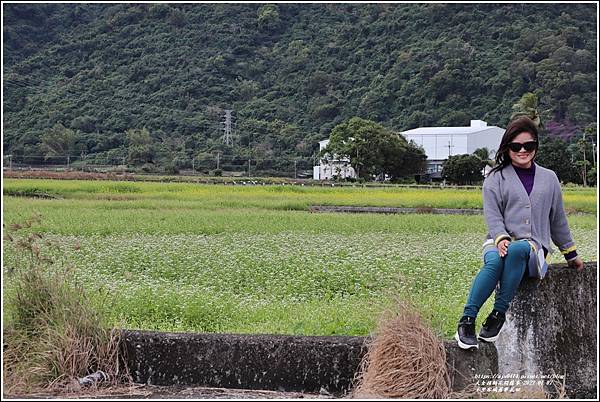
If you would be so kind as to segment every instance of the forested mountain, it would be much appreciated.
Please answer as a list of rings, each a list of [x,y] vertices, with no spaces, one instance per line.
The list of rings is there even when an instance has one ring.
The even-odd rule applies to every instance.
[[[43,155],[49,152],[40,140],[50,132],[72,129],[74,134],[62,151],[90,157],[126,157],[132,146],[142,147],[148,162],[177,158],[184,166],[191,158],[218,150],[235,154],[249,153],[256,158],[311,156],[318,150],[318,141],[328,137],[334,126],[354,116],[372,120],[397,131],[428,125],[468,125],[470,119],[480,119],[505,128],[512,106],[526,92],[536,93],[547,124],[583,127],[596,121],[596,5],[590,4],[131,4],[4,4],[4,113],[3,130],[5,153]],[[225,109],[232,110],[233,146],[227,147],[222,140]]]

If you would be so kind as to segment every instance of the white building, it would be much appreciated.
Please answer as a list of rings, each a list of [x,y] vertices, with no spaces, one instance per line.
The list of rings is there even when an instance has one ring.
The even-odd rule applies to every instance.
[[[313,166],[313,180],[324,180],[333,179],[335,175],[339,178],[357,178],[353,168],[350,164],[350,158],[338,158],[334,154],[334,158],[330,161],[321,158],[319,166]],[[322,151],[326,147],[330,140],[326,139],[319,142],[319,150]]]
[[[487,148],[490,152],[490,158],[495,158],[495,154],[505,130],[505,129],[494,126],[487,126],[487,123],[481,120],[471,120],[470,126],[466,127],[423,127],[400,132],[408,141],[412,140],[418,145],[422,146],[427,156],[427,173],[434,178],[439,178],[442,170],[442,164],[450,155],[471,154],[478,148]]]

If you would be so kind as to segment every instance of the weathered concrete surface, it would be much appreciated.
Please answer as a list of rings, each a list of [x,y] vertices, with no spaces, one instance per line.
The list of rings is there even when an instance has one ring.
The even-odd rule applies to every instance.
[[[213,387],[259,389],[284,391],[344,393],[348,388],[364,352],[364,338],[340,336],[330,337],[309,337],[291,336],[170,333],[127,331],[125,337],[130,369],[135,381],[157,385],[200,385]]]
[[[457,209],[435,208],[426,207],[412,208],[390,207],[371,207],[349,206],[311,206],[309,210],[312,212],[334,212],[339,213],[343,212],[350,213],[375,213],[398,214],[412,214],[416,213],[427,214],[439,214],[462,215],[481,215],[484,211],[481,209]]]
[[[586,263],[583,272],[577,272],[563,264],[550,266],[547,278],[540,280],[527,279],[522,283],[507,313],[507,321],[506,326],[496,342],[499,362],[499,375],[516,375],[537,379],[554,374],[560,375],[565,374],[565,388],[570,398],[596,398],[597,391],[597,263]]]
[[[497,374],[498,366],[498,358],[497,351],[493,344],[479,343],[479,349],[463,350],[459,348],[456,341],[450,341],[445,343],[446,349],[446,359],[447,365],[451,378],[453,391],[461,391],[477,381],[476,375],[492,376]]]
[[[365,337],[348,337],[342,336],[328,337],[306,336],[205,334],[126,331],[124,338],[127,346],[129,366],[135,382],[157,385],[197,385],[213,387],[257,389],[338,395],[345,395],[350,391],[362,357],[366,351]],[[496,350],[493,345],[482,345],[479,351],[466,352],[458,348],[455,342],[447,342],[446,347],[448,364],[455,390],[461,390],[472,381],[474,373],[488,374],[497,372],[497,361]]]
[[[366,349],[364,337],[311,337],[268,335],[244,335],[146,332],[142,331],[124,331],[125,346],[128,352],[128,363],[135,382],[146,384],[196,386],[329,394],[339,396],[346,395],[351,389],[353,380]],[[458,348],[455,341],[446,342],[447,363],[450,370],[454,391],[460,391],[467,385],[476,381],[475,374],[489,379],[499,375],[526,376],[547,376],[566,373],[565,386],[569,397],[586,398],[596,397],[597,391],[597,326],[596,263],[588,263],[581,274],[563,265],[551,265],[547,278],[542,281],[527,281],[522,284],[507,315],[508,320],[505,328],[495,345],[480,342],[480,350],[465,351]]]

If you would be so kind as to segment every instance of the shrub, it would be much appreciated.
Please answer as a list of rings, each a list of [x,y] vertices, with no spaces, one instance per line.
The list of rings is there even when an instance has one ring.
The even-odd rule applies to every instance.
[[[141,167],[141,171],[145,173],[155,173],[156,171],[156,167],[153,165],[155,164],[147,163]]]
[[[165,173],[168,174],[175,174],[173,175],[179,174],[180,171],[178,166],[173,162],[167,162],[164,168]]]

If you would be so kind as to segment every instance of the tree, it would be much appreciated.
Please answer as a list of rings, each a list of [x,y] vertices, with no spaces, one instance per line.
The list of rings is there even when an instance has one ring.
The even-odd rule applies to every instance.
[[[486,163],[477,156],[468,154],[450,156],[443,164],[442,177],[452,183],[463,185],[481,181],[483,177],[482,170]]]
[[[590,186],[594,186],[596,185],[597,173],[596,166],[594,166],[588,171],[589,175],[588,178],[588,182]]]
[[[483,147],[475,150],[472,155],[473,155],[480,159],[482,163],[482,169],[488,168],[487,169],[484,173],[485,176],[494,165],[494,161],[495,160],[491,159],[491,154],[487,147]]]
[[[40,148],[44,154],[45,159],[58,156],[63,157],[75,154],[79,151],[86,151],[83,149],[78,149],[77,144],[80,139],[79,131],[78,133],[73,130],[65,127],[59,123],[54,125],[51,129],[41,136]],[[85,147],[82,143],[81,145]]]
[[[83,116],[78,116],[72,121],[70,126],[75,129],[80,130],[86,133],[92,133],[96,131],[96,127],[94,119],[88,115]]]
[[[322,151],[322,156],[327,159],[332,159],[338,157],[349,157],[351,165],[361,178],[370,179],[374,176],[381,177],[388,175],[393,179],[421,173],[424,167],[426,157],[424,151],[413,143],[408,143],[404,137],[387,129],[383,126],[375,122],[354,117],[348,121],[335,126],[331,132],[329,145]]]
[[[257,95],[260,89],[260,87],[258,83],[254,81],[250,80],[242,80],[237,82],[236,94],[238,95],[239,99],[243,101],[247,101],[251,99]]]
[[[595,126],[590,126],[585,129],[582,134],[582,137],[576,142],[579,153],[576,157],[575,165],[576,165],[580,174],[584,186],[588,186],[588,166],[592,166],[592,162],[589,160],[590,150],[590,144],[587,140],[587,136],[595,137]],[[585,156],[587,151],[587,157]]]
[[[393,152],[390,156],[390,176],[394,179],[422,174],[425,170],[426,160],[426,155],[423,148],[419,146],[412,140],[407,144],[407,149],[397,149],[394,156],[394,150],[389,150]],[[398,144],[402,144],[401,140]]]
[[[450,110],[440,121],[441,126],[462,126],[469,125],[470,115],[462,111]]]
[[[128,150],[128,162],[134,165],[141,165],[147,163],[154,163],[154,160],[156,151],[154,141],[146,128],[140,129],[130,129],[126,131]]]
[[[279,26],[280,22],[279,15],[279,10],[276,4],[267,4],[258,9],[258,25],[260,30],[266,31],[270,31],[275,29]]]
[[[181,10],[173,8],[170,13],[168,17],[168,22],[172,25],[176,27],[180,28],[184,26],[186,22],[186,18],[184,13]]]
[[[554,171],[561,182],[574,182],[578,181],[577,172],[575,169],[573,161],[573,157],[566,142],[559,137],[551,136],[541,136],[539,148],[538,147],[536,158],[536,163]]]
[[[537,96],[534,93],[528,92],[523,94],[517,103],[513,104],[512,108],[513,112],[511,116],[511,120],[521,116],[525,116],[530,117],[539,128],[544,128],[542,120],[542,113],[539,109],[539,101]]]
[[[474,151],[473,154],[474,155],[480,158],[480,160],[481,160],[487,164],[489,164],[490,160],[490,151],[485,147],[481,148],[479,148]]]

